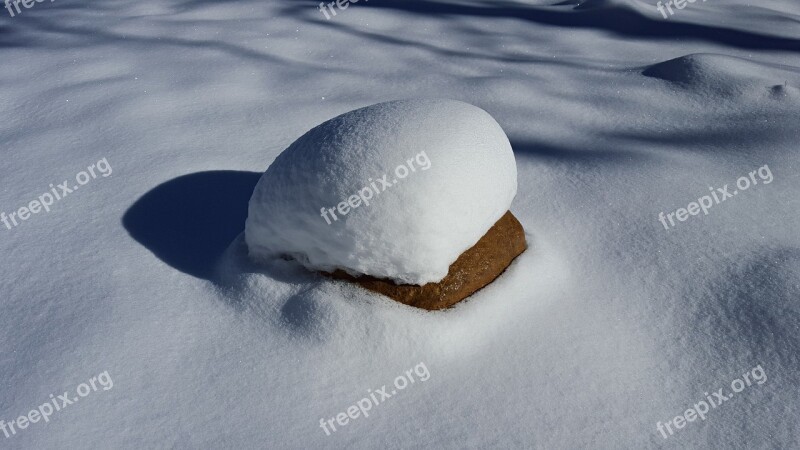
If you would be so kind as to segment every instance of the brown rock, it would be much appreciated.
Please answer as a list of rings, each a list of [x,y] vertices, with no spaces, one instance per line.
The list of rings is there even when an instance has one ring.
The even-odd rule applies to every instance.
[[[447,276],[438,283],[429,283],[423,286],[413,285],[397,285],[393,281],[368,276],[353,277],[340,269],[331,274],[334,278],[353,282],[367,289],[384,295],[404,304],[429,310],[435,310],[447,308],[464,299],[494,281],[511,263],[519,255],[527,248],[524,231],[520,223],[509,210],[498,222],[496,222],[489,230],[474,246],[467,250],[451,265]]]

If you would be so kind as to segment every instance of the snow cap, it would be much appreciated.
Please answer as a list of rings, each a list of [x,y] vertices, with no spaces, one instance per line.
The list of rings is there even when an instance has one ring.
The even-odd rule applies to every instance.
[[[419,99],[380,103],[346,113],[327,121],[307,132],[279,155],[258,182],[250,202],[245,237],[251,257],[257,260],[284,255],[293,257],[310,270],[332,271],[342,269],[353,275],[364,274],[391,279],[400,284],[423,284],[440,281],[460,254],[474,245],[509,208],[517,189],[516,164],[509,140],[497,122],[484,110],[460,101],[437,99]]]

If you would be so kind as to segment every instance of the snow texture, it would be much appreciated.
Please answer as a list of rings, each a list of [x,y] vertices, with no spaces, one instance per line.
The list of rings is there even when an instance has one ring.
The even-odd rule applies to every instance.
[[[361,0],[327,21],[314,1],[59,0],[39,3],[15,17],[0,18],[0,143],[0,210],[8,214],[104,157],[114,169],[12,229],[0,228],[0,420],[8,422],[107,369],[114,384],[7,438],[0,432],[3,449],[240,449],[532,449],[798,449],[800,445],[800,2],[793,0],[698,0],[664,20],[651,1],[580,1]],[[253,190],[269,162],[307,130],[342,113],[390,99],[455,98],[490,112],[507,134],[515,154],[519,189],[511,207],[528,234],[529,247],[498,280],[450,310],[426,313],[312,273],[292,260],[250,261],[242,234]],[[426,382],[417,382],[329,436],[318,426],[423,360],[431,374]],[[666,231],[657,214],[675,210],[768,164],[775,181],[753,187]],[[760,363],[767,377],[665,439],[655,429]],[[411,175],[385,193],[394,195],[444,166],[431,154],[432,169]]]
[[[447,275],[449,266],[466,250],[474,245],[509,208],[517,190],[516,164],[509,141],[499,124],[484,110],[462,102],[447,100],[407,100],[382,103],[352,111],[325,122],[306,133],[277,157],[260,180],[250,201],[245,236],[252,258],[263,261],[281,255],[291,255],[309,269],[328,271],[342,269],[354,275],[364,274],[391,279],[398,283],[419,285],[439,281]]]

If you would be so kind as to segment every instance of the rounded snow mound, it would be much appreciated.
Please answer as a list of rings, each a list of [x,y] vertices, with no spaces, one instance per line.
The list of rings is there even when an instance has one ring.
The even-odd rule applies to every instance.
[[[702,91],[710,91],[720,95],[740,95],[748,91],[759,90],[763,92],[763,88],[787,81],[797,80],[798,72],[789,67],[755,61],[732,56],[716,54],[690,54],[649,66],[642,71],[643,75],[660,79],[690,88]]]
[[[484,110],[460,101],[428,99],[385,102],[345,113],[310,130],[279,155],[259,181],[250,200],[245,239],[251,258],[264,260],[282,255],[291,256],[310,269],[330,272],[340,268],[353,275],[363,274],[391,279],[400,284],[423,284],[440,281],[458,256],[476,243],[509,208],[517,189],[516,164],[509,140],[497,122]]]
[[[668,81],[688,84],[721,82],[720,78],[730,78],[730,76],[745,78],[760,78],[763,72],[763,67],[756,63],[741,58],[716,54],[690,54],[652,65],[645,70],[643,74]]]

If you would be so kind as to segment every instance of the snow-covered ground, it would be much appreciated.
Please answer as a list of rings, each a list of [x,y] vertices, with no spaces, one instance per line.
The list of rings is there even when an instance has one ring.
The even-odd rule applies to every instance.
[[[690,3],[665,20],[652,0],[545,1],[359,1],[328,20],[312,1],[54,0],[0,18],[1,212],[17,214],[9,229],[0,222],[0,406],[1,448],[800,448],[800,4],[793,0],[712,0]],[[242,236],[248,201],[261,174],[282,150],[312,127],[346,111],[387,100],[419,97],[453,98],[489,111],[509,136],[518,166],[518,192],[511,209],[527,230],[530,247],[499,280],[451,310],[427,313],[315,276],[291,261],[279,260],[260,267],[248,261]],[[720,390],[726,396],[747,373],[748,385],[699,419],[677,426],[674,418]],[[335,418],[379,390],[391,395],[342,427]],[[707,194],[719,197],[705,214],[687,215]],[[60,407],[46,421],[28,412],[55,401]],[[23,414],[36,422],[3,434]],[[416,380],[400,391],[393,383],[399,375]],[[673,434],[659,432],[656,424],[668,422]]]

